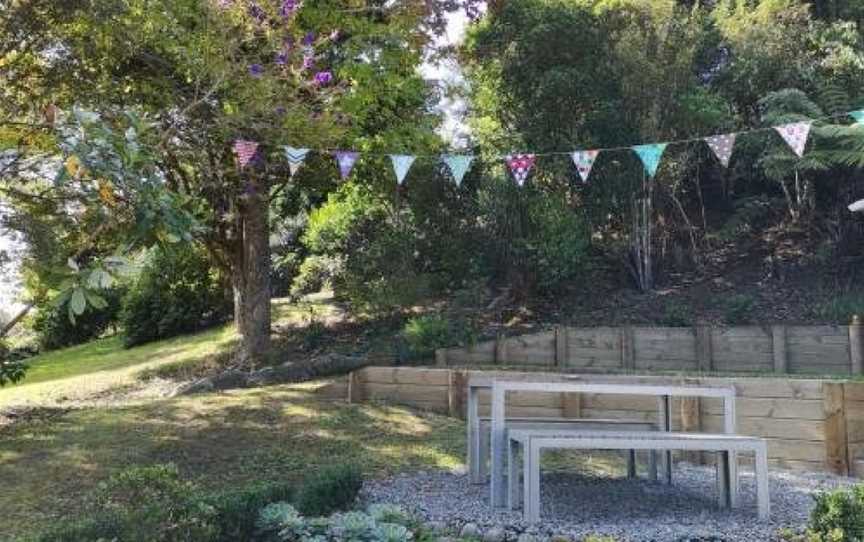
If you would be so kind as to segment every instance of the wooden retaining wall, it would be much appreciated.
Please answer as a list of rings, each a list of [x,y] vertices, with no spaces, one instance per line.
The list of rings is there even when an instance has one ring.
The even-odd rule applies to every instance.
[[[856,319],[850,326],[790,326],[784,325],[737,327],[696,326],[689,328],[623,326],[585,328],[563,327],[535,334],[510,337],[500,336],[497,340],[481,342],[471,347],[441,349],[436,352],[436,363],[440,366],[476,366],[507,365],[525,367],[548,367],[560,370],[582,372],[635,372],[665,371],[800,374],[825,375],[855,375],[864,373],[864,352],[861,323]]]
[[[589,382],[668,383],[710,385],[733,385],[737,391],[737,421],[739,433],[768,438],[770,462],[776,466],[806,471],[829,471],[844,474],[861,474],[864,456],[864,383],[832,380],[770,378],[736,378],[603,375],[583,374],[578,379]],[[565,375],[552,373],[426,368],[369,367],[350,374],[342,388],[350,402],[382,401],[458,416],[464,416],[466,382],[472,375],[481,374],[511,379],[532,378],[562,379]],[[649,397],[583,394],[522,393],[512,397],[513,415],[532,416],[556,416],[656,420],[657,401]],[[708,431],[720,432],[722,428],[722,406],[719,400],[685,398],[675,401],[673,408],[673,427],[677,430]],[[481,394],[481,416],[489,411],[489,394]]]

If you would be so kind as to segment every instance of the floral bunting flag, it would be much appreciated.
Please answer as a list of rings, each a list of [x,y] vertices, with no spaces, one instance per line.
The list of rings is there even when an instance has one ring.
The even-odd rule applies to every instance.
[[[857,124],[864,124],[864,110],[857,110],[859,111],[854,111],[849,113],[850,116],[854,118]]]
[[[733,150],[734,144],[736,140],[737,134],[733,133],[718,135],[704,138],[706,142],[723,166],[728,168]]]
[[[348,177],[356,162],[359,157],[359,153],[352,151],[337,151],[334,153],[340,172],[341,177],[344,181]]]
[[[287,145],[283,147],[286,158],[289,164],[290,175],[293,178],[299,168],[303,163],[310,150],[305,148],[295,148]]]
[[[595,150],[590,150],[586,151],[576,151],[572,153],[572,159],[583,182],[587,182],[588,178],[593,167],[594,162],[599,154],[599,151]]]
[[[533,154],[516,154],[514,155],[508,155],[505,160],[507,165],[511,172],[518,186],[522,187],[534,166],[537,157]]]
[[[802,157],[806,146],[812,123],[808,121],[792,123],[774,127],[775,129],[798,157]]]
[[[416,157],[411,155],[389,155],[392,163],[393,169],[397,179],[397,184],[401,186],[411,166],[416,159]]]
[[[663,154],[667,145],[666,143],[659,143],[655,144],[649,144],[636,146],[632,147],[642,162],[645,170],[649,177],[654,177],[657,171]]]
[[[449,168],[457,186],[461,186],[462,180],[472,164],[474,157],[473,155],[444,155],[442,159]]]
[[[259,146],[258,142],[246,140],[234,140],[233,149],[240,168],[241,169],[245,168],[255,157]]]

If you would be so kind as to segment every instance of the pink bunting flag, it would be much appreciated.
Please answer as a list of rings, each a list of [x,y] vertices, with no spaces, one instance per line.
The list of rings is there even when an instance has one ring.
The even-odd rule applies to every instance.
[[[258,142],[246,140],[235,140],[233,146],[233,150],[240,168],[243,169],[255,158],[259,146]]]
[[[733,133],[729,133],[704,138],[709,147],[714,153],[723,166],[728,168],[733,150],[734,144],[736,140],[737,134]]]
[[[512,174],[518,186],[523,186],[535,163],[537,157],[533,154],[517,154],[513,155],[508,155],[505,159],[506,163]]]
[[[572,159],[583,182],[587,182],[594,163],[600,151],[595,150],[589,150],[587,151],[576,151],[572,153]]]
[[[802,157],[805,149],[811,128],[812,123],[808,121],[790,123],[775,127],[776,130],[797,156]]]
[[[344,180],[349,176],[359,156],[359,152],[349,151],[336,151],[334,154],[336,160],[340,171],[341,178]]]

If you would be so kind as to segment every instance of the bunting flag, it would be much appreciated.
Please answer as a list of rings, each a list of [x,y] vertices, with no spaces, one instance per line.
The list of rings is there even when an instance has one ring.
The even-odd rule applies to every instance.
[[[397,184],[401,186],[411,166],[416,159],[416,157],[411,155],[389,155],[392,163],[393,169],[397,179]]]
[[[588,178],[593,167],[594,162],[599,154],[599,151],[595,150],[591,150],[587,151],[576,151],[572,153],[572,159],[583,182],[587,182]]]
[[[854,111],[849,113],[850,116],[854,118],[857,124],[864,124],[864,110],[857,110],[859,111]]]
[[[258,142],[246,140],[235,140],[233,146],[233,150],[240,168],[241,169],[245,168],[255,157],[259,146]]]
[[[473,155],[443,155],[442,159],[449,168],[457,186],[461,186],[462,180],[472,164],[474,157]]]
[[[775,127],[776,130],[797,156],[802,157],[806,146],[812,123],[808,121],[791,123]]]
[[[293,178],[299,168],[303,163],[310,150],[305,148],[295,148],[287,145],[283,147],[286,158],[289,164],[290,175]]]
[[[723,166],[728,168],[736,139],[737,135],[736,133],[728,133],[730,134],[725,134],[706,137],[705,140],[707,144],[714,153]]]
[[[523,186],[535,163],[536,157],[534,154],[516,154],[514,155],[508,155],[505,159],[506,163],[510,170],[518,186],[522,187]]]
[[[352,151],[336,151],[334,155],[339,167],[341,177],[344,181],[348,177],[356,162],[359,157],[359,153]]]
[[[657,171],[663,154],[667,145],[666,143],[653,144],[641,145],[632,147],[642,162],[645,170],[649,177],[654,177]]]

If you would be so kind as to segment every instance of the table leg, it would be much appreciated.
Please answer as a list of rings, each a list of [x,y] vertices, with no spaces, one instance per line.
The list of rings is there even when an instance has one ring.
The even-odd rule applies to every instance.
[[[730,499],[730,506],[734,508],[738,506],[738,487],[739,483],[738,470],[738,460],[736,452],[731,451],[729,455],[729,473],[730,479],[729,483]],[[736,417],[735,398],[728,396],[724,398],[724,432],[731,435],[736,434],[736,428],[737,424]]]
[[[471,482],[474,484],[481,484],[485,481],[482,470],[483,462],[487,459],[480,456],[480,437],[478,397],[478,388],[468,385],[467,410],[467,440],[468,446],[467,455],[467,459]]]
[[[477,454],[478,460],[477,472],[478,474],[478,484],[482,484],[487,480],[489,472],[490,444],[491,436],[490,431],[492,427],[487,424],[485,428],[483,423],[479,424],[480,429],[478,432],[478,441],[479,441]]]
[[[658,471],[657,450],[649,450],[648,455],[649,460],[648,471],[649,469],[648,475],[650,480],[654,481],[658,481]]]
[[[728,451],[721,451],[716,454],[716,460],[715,467],[718,485],[718,505],[722,508],[730,508],[730,464]]]
[[[629,450],[627,457],[627,477],[630,479],[634,479],[637,477],[636,460],[636,450]]]
[[[763,446],[757,450],[755,456],[755,474],[757,486],[757,501],[759,518],[763,520],[768,519],[770,512],[770,503],[768,481],[767,446]]]
[[[492,404],[491,461],[490,501],[493,508],[504,508],[506,497],[504,483],[504,459],[506,443],[505,414],[505,391],[493,385]]]
[[[508,438],[508,509],[512,510],[518,506],[519,484],[519,469],[518,456],[520,446],[518,442]]]
[[[659,415],[660,427],[662,431],[669,432],[672,430],[672,412],[671,408],[672,402],[670,396],[660,396]],[[672,458],[672,452],[668,450],[660,451],[661,455],[664,477],[667,484],[672,484],[672,469],[673,465]]]
[[[525,490],[530,508],[526,508],[524,516],[525,520],[529,522],[538,522],[540,519],[540,448],[536,442],[529,439],[525,445],[524,450],[528,456],[522,459],[526,467],[526,472],[529,476],[524,480]]]

